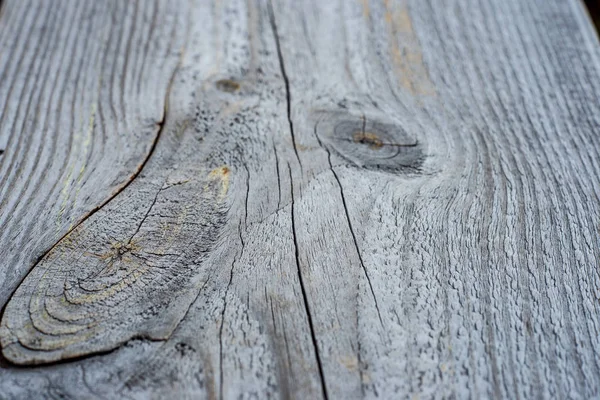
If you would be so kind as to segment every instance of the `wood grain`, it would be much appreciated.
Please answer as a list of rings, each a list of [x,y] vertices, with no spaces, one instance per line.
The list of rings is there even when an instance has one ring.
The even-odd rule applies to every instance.
[[[5,145],[0,182],[23,213],[52,210],[38,219],[24,215],[3,225],[23,234],[9,244],[23,260],[3,268],[0,398],[596,398],[600,391],[598,296],[600,227],[598,139],[600,96],[600,46],[579,1],[192,1],[118,4],[129,12],[101,8],[101,4],[88,11],[93,21],[121,18],[117,28],[142,37],[122,46],[102,41],[82,18],[71,29],[89,28],[88,42],[70,59],[89,62],[86,51],[115,62],[114,71],[124,71],[94,101],[68,97],[73,107],[52,108],[28,120],[22,95],[45,101],[43,71],[70,65],[64,59],[29,55],[32,41],[18,41],[10,50],[14,57],[0,59],[1,93],[19,93],[5,108],[3,122],[23,118],[24,127],[55,120],[91,121],[90,144],[118,139],[130,144],[117,152],[108,147],[77,147],[95,161],[84,183],[70,183],[64,190],[69,214],[60,214],[63,198],[43,188],[59,186],[71,168],[52,165],[43,184],[10,177],[33,161]],[[64,26],[54,23],[51,12],[6,2],[0,20],[6,44],[19,28],[51,25],[59,37]],[[65,131],[25,129],[0,137],[23,150],[47,137],[57,142],[40,162],[59,163],[63,136],[75,135],[75,121]],[[65,236],[37,235],[61,215],[69,224],[84,220]],[[96,121],[127,126],[134,135],[126,140]],[[119,96],[129,79],[139,83],[135,94]],[[87,3],[63,3],[64,12],[75,12]],[[91,96],[89,91],[65,88],[70,96]],[[96,83],[108,61],[92,74]],[[31,254],[42,254],[58,240],[38,263]],[[72,205],[87,190],[84,205]]]
[[[0,271],[0,303],[4,303],[31,267],[50,247],[83,218],[128,183],[141,168],[157,137],[163,117],[167,87],[176,67],[185,32],[179,31],[176,21],[182,18],[177,8],[169,9],[161,2],[97,2],[93,1],[69,2],[5,1],[2,6],[0,25],[0,146],[0,256],[3,262]]]

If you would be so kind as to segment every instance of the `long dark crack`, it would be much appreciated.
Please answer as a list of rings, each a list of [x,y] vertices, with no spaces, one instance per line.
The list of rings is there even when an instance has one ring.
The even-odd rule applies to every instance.
[[[244,168],[246,172],[246,189],[244,207],[245,207],[244,222],[244,226],[247,227],[248,225],[247,219],[248,217],[248,206],[250,187],[250,172],[246,164],[243,164]]]
[[[311,313],[306,291],[299,259],[298,242],[296,233],[295,218],[295,204],[293,178],[290,166],[288,162],[288,168],[291,190],[291,214],[292,230],[295,253],[296,266],[302,293],[304,306],[306,311],[311,337],[315,351],[316,359],[324,398],[327,400],[328,396],[322,364],[318,345]]]
[[[231,266],[229,280],[225,292],[224,299],[224,303],[223,310],[221,314],[221,321],[219,329],[219,387],[220,399],[223,399],[223,392],[224,388],[223,375],[224,375],[223,368],[224,351],[223,346],[223,341],[222,341],[224,325],[227,308],[227,298],[233,279],[234,271],[236,263],[242,258],[244,250],[245,244],[242,234],[241,229],[241,221],[238,227],[239,238],[241,243],[241,250],[239,254],[239,258],[235,256]]]
[[[302,169],[302,164],[299,156],[295,137],[293,121],[291,115],[291,96],[289,79],[286,71],[282,53],[281,46],[273,9],[271,1],[269,1],[268,4],[269,18],[275,41],[279,63],[286,90],[287,110],[287,118],[289,126],[293,148],[301,169]]]
[[[279,210],[281,206],[280,207],[281,201],[281,180],[280,176],[279,159],[276,146],[275,147],[275,143],[273,143],[273,149],[275,156],[276,171],[278,183],[278,199],[277,210]]]
[[[291,167],[288,162],[288,169],[291,188],[291,212],[292,232],[295,251],[295,259],[304,305],[306,312],[317,364],[318,370],[323,396],[327,400],[328,398],[327,389],[319,349],[307,295],[300,264],[299,257],[299,249],[296,232],[295,219],[295,212],[294,189]],[[302,165],[299,155],[296,142],[293,122],[291,112],[291,95],[289,79],[286,71],[278,32],[273,8],[271,0],[267,3],[270,22],[276,46],[281,73],[285,84],[287,107],[287,116],[294,152],[301,171]]]
[[[368,283],[371,294],[374,300],[375,306],[381,324],[383,327],[383,322],[380,311],[376,295],[375,294],[370,277],[364,263],[356,237],[347,206],[346,199],[343,187],[337,173],[333,167],[331,160],[331,153],[329,149],[322,144],[317,132],[317,127],[315,124],[314,131],[315,136],[320,147],[327,151],[329,167],[337,183],[340,193],[344,210],[348,225],[360,263]],[[363,131],[364,129],[364,122],[363,124]]]

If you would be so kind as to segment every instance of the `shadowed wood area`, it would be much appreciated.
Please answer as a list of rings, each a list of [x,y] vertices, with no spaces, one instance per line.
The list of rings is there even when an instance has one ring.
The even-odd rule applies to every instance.
[[[592,398],[600,396],[600,135],[600,47],[591,21],[579,0],[434,1],[430,0],[283,1],[277,0],[35,1],[3,0],[0,12],[0,195],[0,399],[59,398],[207,398]]]

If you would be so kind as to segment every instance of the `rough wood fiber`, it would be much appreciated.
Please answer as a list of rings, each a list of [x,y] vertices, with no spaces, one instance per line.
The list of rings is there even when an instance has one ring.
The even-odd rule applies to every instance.
[[[0,342],[5,360],[0,366],[0,398],[402,398],[411,397],[592,398],[600,395],[599,316],[599,130],[600,54],[597,39],[576,0],[479,2],[475,1],[233,1],[125,2],[132,13],[114,11],[126,30],[155,38],[145,47],[143,38],[121,47],[107,38],[106,58],[153,53],[147,61],[117,64],[143,88],[119,103],[107,88],[99,93],[97,103],[121,113],[111,123],[130,121],[130,147],[118,153],[107,147],[90,149],[97,169],[87,175],[88,208],[72,207],[68,222],[83,218],[116,188],[115,177],[136,176],[130,184],[63,238],[36,264],[32,258],[2,268],[14,277],[3,282],[2,302],[11,295],[0,322]],[[28,24],[54,24],[50,12],[7,1],[0,15],[4,43]],[[53,242],[38,234],[57,214],[7,221],[5,229],[31,229],[20,239],[6,239],[13,258],[26,239],[31,253],[43,254]],[[142,114],[156,130],[168,88],[168,108],[157,143],[147,163]],[[24,121],[44,125],[44,118],[86,120],[97,112],[51,108]],[[38,137],[25,128],[0,137],[14,142],[74,135],[75,127]],[[46,79],[14,78],[14,86],[33,98]],[[48,195],[47,206],[34,196],[23,212],[62,205],[62,197]],[[104,43],[83,19],[71,29],[90,29],[87,51]],[[18,170],[29,158],[6,153],[2,166]],[[60,184],[65,177],[51,171],[45,180],[23,190]],[[91,20],[111,19],[110,12],[95,4]],[[30,56],[21,63],[34,71],[47,58]],[[2,75],[21,71],[10,59],[2,61]],[[76,12],[79,2],[64,3],[64,12]],[[77,198],[77,187],[69,184],[64,195]],[[90,96],[87,91],[68,88],[65,93]],[[60,144],[45,159],[58,163],[57,152]],[[70,65],[57,58],[47,68]],[[29,17],[19,26],[10,15]],[[106,137],[120,137],[116,131],[106,128]],[[72,60],[87,61],[88,57],[72,54]],[[102,138],[95,127],[90,141]],[[128,86],[114,82],[115,92]]]
[[[163,118],[167,88],[177,64],[184,33],[177,22],[182,18],[178,9],[159,2],[33,1],[3,1],[0,28],[0,257],[0,303],[3,305],[35,261],[80,220],[130,181],[141,168],[155,141]]]

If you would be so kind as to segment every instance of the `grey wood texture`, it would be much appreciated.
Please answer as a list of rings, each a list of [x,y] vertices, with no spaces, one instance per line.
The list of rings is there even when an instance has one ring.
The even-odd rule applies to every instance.
[[[501,2],[389,0],[377,1],[84,1],[30,2],[5,0],[0,11],[0,150],[0,305],[4,306],[0,326],[0,398],[536,398],[594,398],[600,396],[599,276],[600,212],[600,46],[582,5],[576,0],[506,0]]]

